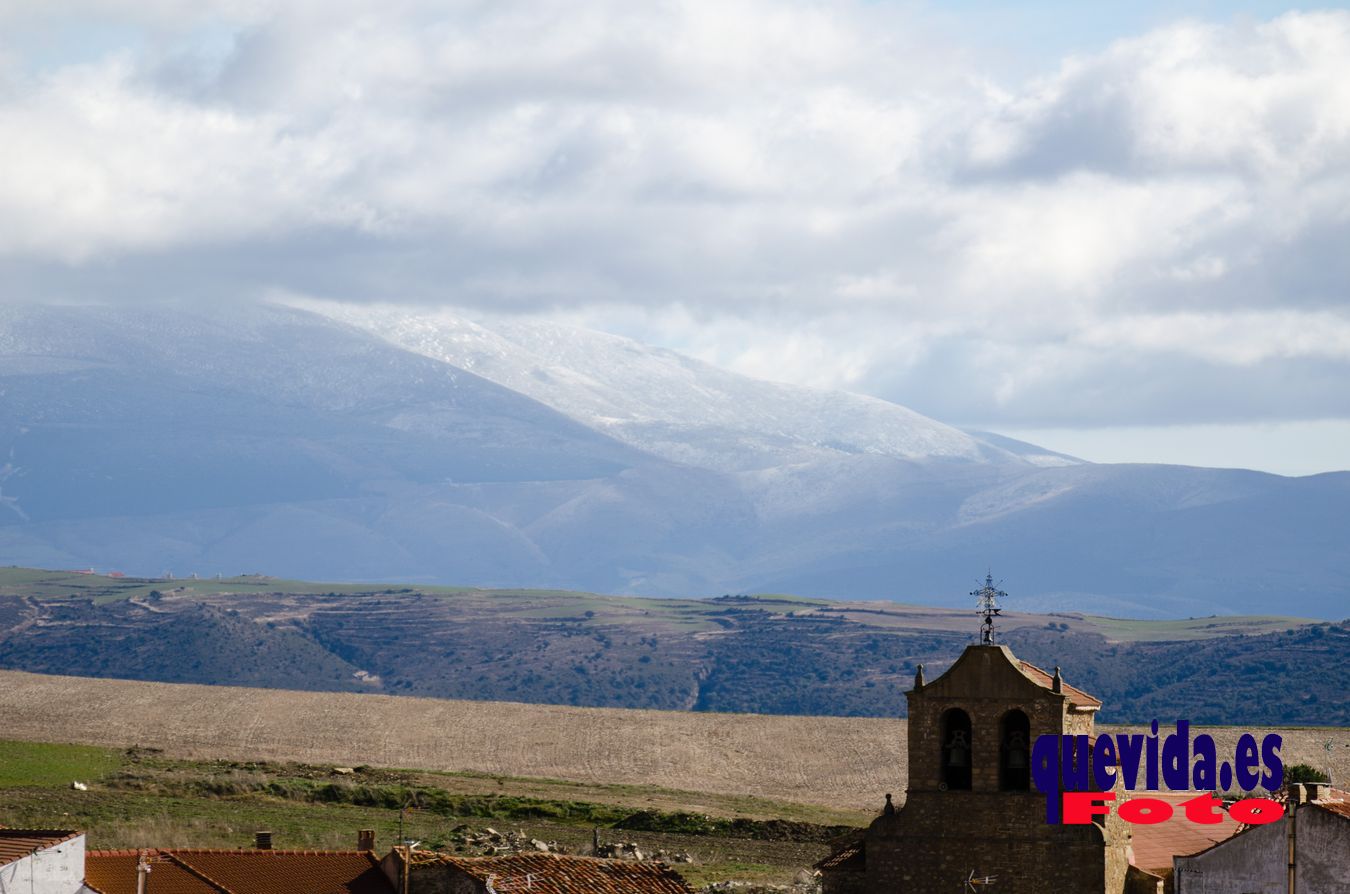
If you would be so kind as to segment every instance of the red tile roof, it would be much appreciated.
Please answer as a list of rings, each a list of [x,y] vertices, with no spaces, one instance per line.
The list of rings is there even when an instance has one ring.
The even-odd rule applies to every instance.
[[[379,868],[378,860],[370,852],[318,851],[174,849],[151,851],[153,889],[171,894],[347,894],[389,894],[394,889]],[[86,855],[86,882],[103,894],[135,894],[137,851],[92,852]]]
[[[664,864],[538,853],[498,857],[460,857],[441,855],[439,862],[458,869],[484,884],[490,879],[494,890],[500,894],[639,894],[691,894],[691,890],[680,875]]]
[[[137,894],[138,851],[119,851],[115,852],[87,852],[85,864],[85,885],[101,894]],[[202,878],[172,859],[172,855],[154,851],[146,851],[151,870],[147,880],[147,889],[158,894],[223,894],[224,889]]]
[[[822,870],[853,871],[862,871],[865,867],[865,840],[861,838],[845,845],[824,859],[815,864],[814,868]]]
[[[1314,806],[1318,807],[1346,819],[1350,819],[1350,802],[1344,801],[1331,801],[1322,800],[1312,802]]]
[[[1216,824],[1202,824],[1189,821],[1182,810],[1175,810],[1173,816],[1159,824],[1133,824],[1133,863],[1140,868],[1155,873],[1172,869],[1172,856],[1186,856],[1197,853],[1233,836],[1241,825],[1225,812],[1222,821]],[[1150,792],[1139,793],[1139,797],[1155,798],[1169,802],[1175,807],[1184,801],[1199,796],[1199,792]]]
[[[64,830],[28,830],[0,828],[0,866],[15,862],[32,854],[36,851],[50,848],[77,837],[83,833]]]
[[[1064,682],[1061,677],[1062,693],[1069,697],[1070,702],[1076,706],[1083,707],[1101,707],[1102,701],[1083,691]],[[1026,661],[1018,659],[1022,673],[1038,685],[1047,689],[1053,689],[1053,674],[1046,671]]]

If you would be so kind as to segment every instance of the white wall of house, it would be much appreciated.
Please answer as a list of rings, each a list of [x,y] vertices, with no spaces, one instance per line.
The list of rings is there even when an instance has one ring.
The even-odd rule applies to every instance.
[[[1296,861],[1296,889],[1299,894],[1339,894],[1350,890],[1350,820],[1314,806],[1300,809],[1297,819],[1297,832],[1299,836]]]
[[[1274,823],[1250,828],[1210,849],[1192,856],[1174,858],[1174,882],[1176,894],[1286,894],[1287,817]]]
[[[80,835],[0,867],[0,894],[78,894],[86,890],[83,883],[85,855],[85,835]]]
[[[1276,822],[1249,829],[1200,854],[1174,859],[1175,894],[1285,894],[1288,890],[1289,815]],[[1350,889],[1350,820],[1309,804],[1298,806],[1294,816],[1295,894],[1346,894]]]

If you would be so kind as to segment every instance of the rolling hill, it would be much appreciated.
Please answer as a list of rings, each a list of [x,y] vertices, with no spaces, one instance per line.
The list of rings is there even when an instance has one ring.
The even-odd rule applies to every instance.
[[[305,690],[393,693],[433,697],[604,707],[799,715],[902,716],[917,664],[933,676],[955,659],[977,631],[974,612],[886,603],[836,602],[779,596],[729,596],[705,600],[616,597],[574,592],[313,584],[256,577],[210,580],[150,580],[12,569],[0,570],[0,667],[44,673]],[[1350,623],[1322,624],[1281,617],[1214,617],[1171,622],[1114,620],[1074,613],[1040,614],[1006,614],[1000,635],[1020,656],[1045,667],[1063,666],[1070,680],[1104,699],[1103,722],[1143,722],[1177,716],[1200,723],[1259,724],[1350,724],[1344,689]]]
[[[737,795],[847,810],[878,811],[884,792],[904,792],[907,775],[906,723],[898,719],[721,715],[472,702],[344,693],[308,693],[58,677],[0,671],[0,714],[15,719],[6,733],[9,738],[120,747],[152,747],[178,758],[291,761],[324,766],[416,768],[655,787],[724,796]],[[1327,766],[1326,740],[1334,742],[1332,773],[1342,779],[1350,770],[1350,729],[1282,729],[1284,762]],[[1231,752],[1241,729],[1211,730],[1221,753]]]

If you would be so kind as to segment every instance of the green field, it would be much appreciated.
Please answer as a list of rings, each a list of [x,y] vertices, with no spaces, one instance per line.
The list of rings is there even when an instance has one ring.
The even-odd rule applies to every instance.
[[[102,778],[117,768],[122,762],[116,753],[103,748],[75,745],[58,745],[0,740],[0,790],[19,787],[42,788],[69,787],[73,781],[85,781]]]
[[[463,842],[465,832],[491,827],[553,842],[566,851],[584,852],[597,828],[603,841],[636,841],[643,850],[688,853],[696,860],[678,867],[695,884],[731,879],[782,882],[827,853],[829,839],[871,818],[858,812],[784,804],[753,797],[721,796],[634,785],[604,785],[480,774],[356,768],[350,774],[333,768],[289,763],[174,760],[148,749],[120,750],[0,740],[0,826],[85,829],[91,849],[155,846],[248,847],[256,830],[270,830],[279,848],[352,848],[357,829],[376,829],[380,849],[395,843],[400,832],[430,849],[473,853]],[[87,792],[71,789],[76,779],[89,785]]]

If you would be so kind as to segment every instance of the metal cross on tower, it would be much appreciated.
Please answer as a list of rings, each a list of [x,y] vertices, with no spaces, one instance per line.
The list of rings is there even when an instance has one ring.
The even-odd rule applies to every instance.
[[[978,608],[983,617],[981,628],[981,645],[993,645],[995,641],[995,618],[1001,614],[1001,610],[998,604],[998,599],[1007,597],[1006,592],[1000,590],[995,587],[991,573],[988,572],[984,586],[970,594],[978,598]]]

